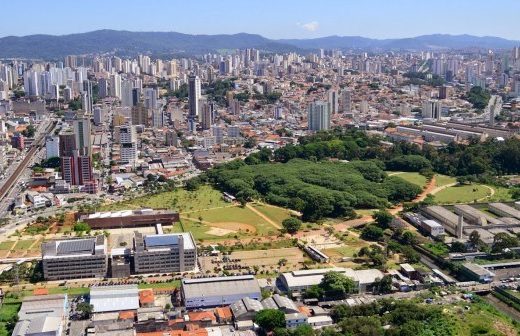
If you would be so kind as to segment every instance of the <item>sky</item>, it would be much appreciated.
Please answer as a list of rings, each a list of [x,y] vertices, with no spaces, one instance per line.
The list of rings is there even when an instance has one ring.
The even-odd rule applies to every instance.
[[[242,32],[258,34],[270,38],[312,38],[334,35],[346,36],[353,35],[374,38],[391,38],[410,37],[432,33],[467,34],[482,36],[497,36],[520,41],[520,0],[183,0],[49,0],[26,0],[20,1],[2,1],[1,10],[5,14],[0,21],[0,37],[11,35],[20,36],[35,34],[47,34],[60,35],[85,32],[101,29],[110,29],[136,31],[173,31],[192,34],[232,34]]]

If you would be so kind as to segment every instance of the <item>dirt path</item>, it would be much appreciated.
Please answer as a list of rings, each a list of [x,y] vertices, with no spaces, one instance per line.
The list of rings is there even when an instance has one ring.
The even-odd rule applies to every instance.
[[[429,193],[433,195],[447,188],[452,187],[457,185],[457,182],[454,182],[449,184],[437,187]]]
[[[282,227],[278,224],[273,221],[268,217],[256,209],[248,203],[246,206],[248,209],[252,211],[266,221],[273,226],[278,229],[282,229]]]
[[[496,191],[495,190],[495,189],[487,185],[481,185],[486,188],[490,191],[490,194],[485,196],[485,197],[478,199],[477,202],[481,202],[484,201],[489,198],[493,197]]]
[[[217,207],[208,208],[204,209],[201,209],[189,211],[182,211],[179,213],[186,214],[191,213],[195,213],[199,212],[208,211],[212,210],[225,208],[236,207],[239,205],[237,204],[232,204],[230,205],[223,206]]]

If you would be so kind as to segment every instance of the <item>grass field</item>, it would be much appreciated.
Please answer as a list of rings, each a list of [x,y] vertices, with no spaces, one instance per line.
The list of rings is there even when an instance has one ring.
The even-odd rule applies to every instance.
[[[434,198],[437,203],[447,204],[460,203],[469,203],[483,198],[490,194],[490,190],[486,187],[482,185],[476,184],[472,184],[470,185],[464,185],[460,186],[458,185],[447,188],[435,194]]]
[[[13,241],[5,241],[0,243],[0,250],[11,250],[15,242]]]
[[[252,225],[256,230],[256,235],[268,235],[276,233],[278,230],[259,216],[247,208],[243,208],[238,206],[230,207],[207,210],[200,211],[184,214],[189,217],[194,221],[197,221],[201,216],[203,222],[216,223],[214,224],[223,223],[240,223]],[[227,225],[224,227],[234,230],[233,225]]]
[[[180,212],[188,212],[217,207],[225,206],[230,204],[223,200],[220,192],[209,186],[201,186],[197,191],[191,192],[184,189],[178,189],[174,191],[161,193],[154,195],[149,195],[118,203],[101,206],[101,211],[107,211],[142,208],[164,208],[176,210]]]
[[[403,172],[395,175],[409,182],[417,185],[421,187],[422,188],[424,188],[427,182],[427,181],[426,177],[416,172]]]
[[[16,317],[18,310],[20,309],[21,303],[11,303],[7,304],[5,303],[1,305],[0,310],[0,336],[9,336],[10,332],[7,328],[7,322],[13,321]]]
[[[30,248],[31,246],[35,241],[36,240],[18,240],[16,244],[13,249],[16,250],[26,250]]]
[[[253,207],[276,223],[280,225],[281,225],[283,221],[291,216],[290,212],[288,210],[273,206],[261,204],[255,204],[257,203],[251,205],[253,206]]]
[[[141,289],[170,289],[179,288],[181,284],[180,280],[173,280],[173,281],[162,283],[142,283],[138,284],[138,288]]]
[[[495,194],[492,196],[486,199],[486,202],[508,201],[513,201],[513,199],[510,193],[510,189],[502,187],[491,186],[489,186],[495,190]]]
[[[456,178],[449,176],[438,174],[436,174],[435,177],[435,185],[436,187],[440,187],[446,185],[457,182],[456,181]]]

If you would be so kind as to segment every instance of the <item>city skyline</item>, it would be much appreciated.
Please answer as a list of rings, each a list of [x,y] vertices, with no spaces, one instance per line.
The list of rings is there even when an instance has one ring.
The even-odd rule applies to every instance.
[[[67,13],[67,7],[59,3],[46,4],[45,10],[61,20],[48,20],[41,25],[42,8],[38,1],[28,0],[23,12],[24,24],[20,25],[20,15],[8,15],[0,24],[0,37],[11,36],[22,36],[38,34],[62,35],[86,32],[102,29],[137,31],[172,31],[189,34],[233,34],[242,32],[261,35],[273,39],[296,38],[314,38],[334,35],[345,36],[360,36],[378,39],[412,37],[431,34],[466,34],[480,36],[495,36],[520,41],[520,22],[514,19],[520,8],[520,3],[512,0],[504,0],[497,2],[463,0],[455,2],[444,0],[437,1],[434,6],[429,2],[420,2],[408,0],[387,1],[375,0],[363,2],[329,0],[325,6],[317,6],[310,1],[286,1],[282,3],[271,1],[243,4],[230,1],[217,3],[207,1],[189,2],[155,0],[147,3],[113,1],[108,3],[97,0],[75,5],[75,11],[89,20],[77,20],[77,16]],[[2,8],[7,12],[15,13],[20,9],[15,3],[5,3]],[[490,15],[498,8],[508,8],[499,15]]]

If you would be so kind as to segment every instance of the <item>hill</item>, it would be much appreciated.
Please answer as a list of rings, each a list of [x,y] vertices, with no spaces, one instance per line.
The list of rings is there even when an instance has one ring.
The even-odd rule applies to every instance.
[[[107,30],[98,30],[91,32],[56,36],[52,35],[7,36],[0,39],[0,58],[60,59],[67,55],[96,54],[113,53],[119,55],[128,55],[133,56],[139,53],[147,53],[157,56],[186,55],[199,55],[204,53],[249,48],[254,48],[267,52],[282,52],[295,51],[306,52],[320,48],[345,50],[350,49],[379,50],[432,50],[476,48],[483,49],[496,49],[511,48],[520,44],[520,42],[496,37],[480,37],[468,35],[445,35],[439,34],[397,39],[374,39],[357,36],[331,36],[312,39],[289,39],[273,40],[254,34],[241,33],[229,35],[225,34],[213,35],[194,35],[175,32],[138,32]]]

